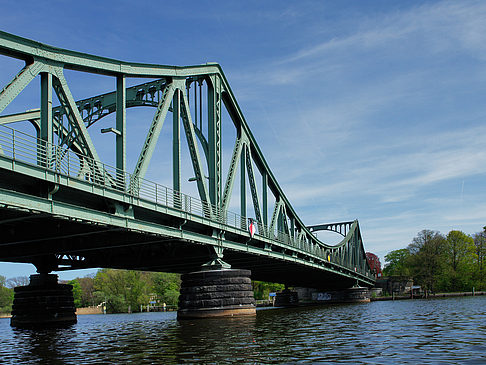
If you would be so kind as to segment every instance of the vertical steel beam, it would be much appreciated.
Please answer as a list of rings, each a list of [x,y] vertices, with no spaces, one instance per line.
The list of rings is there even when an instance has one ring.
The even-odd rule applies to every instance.
[[[116,81],[116,130],[120,133],[116,135],[116,168],[124,172],[125,174],[126,168],[126,84],[124,75],[118,75]]]
[[[173,164],[173,169],[172,173],[173,177],[174,202],[174,206],[181,209],[181,202],[179,194],[181,190],[181,159],[180,136],[180,123],[181,113],[180,104],[181,100],[180,95],[180,90],[176,88],[174,95],[172,103],[173,123],[173,146],[172,150]]]
[[[265,170],[262,174],[262,207],[263,223],[266,227],[268,223],[268,175],[266,171]]]
[[[126,154],[126,84],[124,75],[118,75],[116,81],[116,129],[118,132],[116,135],[116,166],[117,170],[116,175],[117,184],[121,189],[125,190]]]
[[[41,160],[40,163],[46,166],[50,166],[51,156],[52,151],[53,133],[52,110],[52,74],[45,72],[41,72],[41,95],[40,118],[40,138],[43,142],[43,151],[37,151],[40,152],[39,158],[43,154],[45,157],[45,161]]]
[[[212,204],[221,209],[221,177],[222,173],[221,162],[221,79],[216,75],[211,77],[207,83],[208,87],[208,130],[209,156],[208,160],[209,178],[209,193]]]

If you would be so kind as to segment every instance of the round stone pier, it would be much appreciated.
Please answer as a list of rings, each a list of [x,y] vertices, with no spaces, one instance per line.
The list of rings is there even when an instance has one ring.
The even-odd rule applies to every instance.
[[[370,302],[370,292],[369,288],[365,287],[353,287],[344,291],[344,302],[358,303],[362,302],[365,303]]]
[[[250,277],[251,275],[251,270],[231,269],[223,269],[221,270],[209,270],[190,273],[182,275],[182,281],[179,302],[178,319],[186,319],[216,317],[247,315],[256,315],[256,309]]]
[[[38,274],[30,276],[30,284],[26,286],[15,287],[14,301],[12,311],[11,326],[15,327],[26,328],[35,327],[39,328],[50,327],[62,327],[71,325],[77,323],[77,318],[75,313],[75,309],[72,291],[72,285],[64,284],[58,284],[57,279],[57,275],[51,274]]]

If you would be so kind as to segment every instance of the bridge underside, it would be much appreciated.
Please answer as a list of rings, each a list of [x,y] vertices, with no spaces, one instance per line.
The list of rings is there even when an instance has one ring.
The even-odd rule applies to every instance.
[[[54,265],[55,270],[91,268],[101,267],[182,273],[200,270],[201,266],[210,260],[212,253],[208,246],[199,243],[124,229],[114,226],[107,226],[54,217],[43,213],[35,213],[2,207],[0,211],[0,223],[2,229],[0,261],[31,263],[41,266],[46,265]],[[357,282],[351,279],[345,280],[341,276],[289,262],[228,249],[224,249],[224,260],[234,268],[251,269],[252,279],[331,290],[348,288]]]
[[[170,235],[148,233],[140,230],[50,213],[32,208],[27,209],[3,203],[0,207],[0,226],[3,233],[0,238],[0,261],[31,263],[41,268],[54,271],[100,267],[181,273],[197,271],[214,256],[214,248],[193,239],[173,238],[174,234]],[[355,279],[289,261],[282,252],[282,259],[257,254],[224,248],[224,260],[234,268],[248,269],[252,271],[252,279],[331,290],[347,288],[357,283]],[[3,188],[15,186],[15,194],[37,199],[47,204],[57,203],[82,205],[86,216],[101,212],[112,213],[117,209],[116,202],[65,186],[54,186],[48,182],[24,175],[22,179],[18,179],[18,174],[7,170],[0,169],[0,188],[5,197],[7,191]],[[131,216],[161,225],[173,230],[190,230],[205,236],[211,236],[211,230],[192,221],[160,214],[132,206]],[[239,239],[238,235],[232,237],[231,232],[226,232],[226,240]]]
[[[45,272],[98,267],[184,273],[200,270],[202,265],[214,259],[219,245],[223,250],[223,260],[235,268],[252,270],[252,279],[286,284],[290,286],[300,286],[331,290],[348,288],[354,285],[369,285],[366,281],[362,281],[335,270],[326,270],[320,265],[303,264],[302,259],[296,252],[284,248],[279,251],[275,246],[266,247],[264,242],[244,236],[228,227],[219,230],[207,225],[207,221],[194,219],[188,215],[180,212],[159,211],[123,201],[122,197],[114,198],[79,187],[79,182],[68,180],[57,184],[51,180],[0,168],[0,226],[3,233],[0,238],[0,261],[32,263]],[[215,237],[215,231],[221,232],[221,236]],[[150,232],[150,225],[156,228]]]

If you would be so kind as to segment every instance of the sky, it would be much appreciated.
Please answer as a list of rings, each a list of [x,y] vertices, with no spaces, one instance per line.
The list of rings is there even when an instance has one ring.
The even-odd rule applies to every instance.
[[[486,223],[486,24],[486,1],[243,1],[191,1],[177,2],[155,1],[5,1],[1,2],[0,30],[58,47],[126,61],[180,66],[216,62],[221,65],[253,134],[268,164],[295,210],[306,225],[358,219],[366,250],[376,253],[383,263],[387,252],[406,247],[421,230],[430,229],[446,234],[451,230],[460,230],[468,234],[479,232]],[[87,76],[72,92],[80,98],[114,89],[112,80],[95,80]],[[0,263],[0,275],[8,277],[34,274],[33,265]],[[0,55],[0,88],[18,71],[18,66]],[[60,273],[61,280],[82,276],[93,270]],[[136,160],[135,148],[128,146],[130,158]],[[3,114],[18,111],[7,108]],[[144,116],[134,113],[133,118]]]

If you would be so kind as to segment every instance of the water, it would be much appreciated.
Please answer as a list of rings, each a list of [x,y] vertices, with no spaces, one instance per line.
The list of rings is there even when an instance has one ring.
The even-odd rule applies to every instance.
[[[386,364],[391,363],[456,363],[486,364],[486,297],[464,297],[442,299],[384,302],[374,302],[366,304],[335,305],[324,307],[258,310],[255,317],[198,320],[177,322],[175,312],[122,315],[92,315],[78,316],[78,324],[63,330],[47,330],[37,331],[11,329],[8,319],[0,319],[0,364],[100,364],[237,363],[317,363],[321,362]]]

